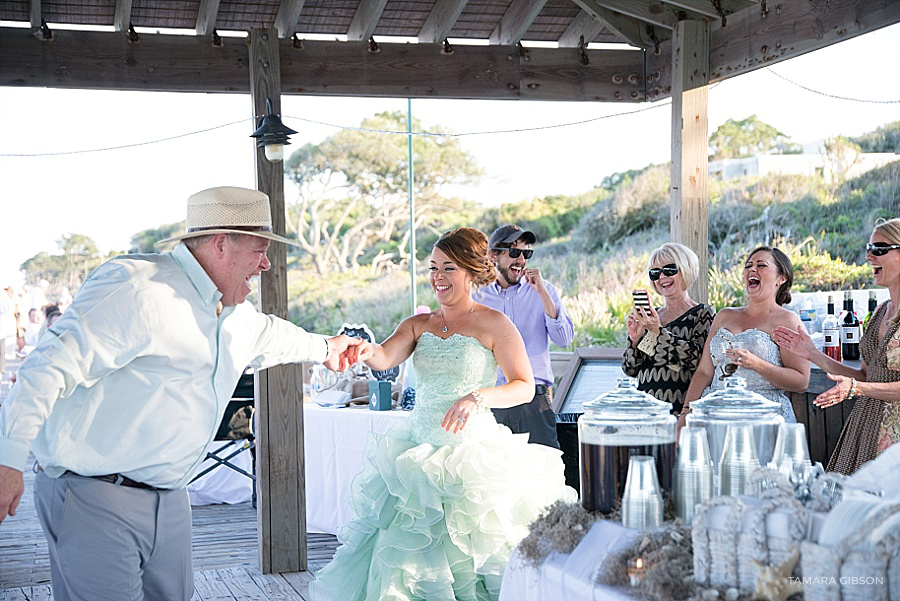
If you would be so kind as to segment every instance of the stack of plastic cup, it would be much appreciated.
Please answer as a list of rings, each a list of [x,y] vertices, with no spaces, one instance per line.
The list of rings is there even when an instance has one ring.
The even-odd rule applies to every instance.
[[[705,429],[701,427],[686,426],[682,428],[679,437],[679,445],[675,468],[674,501],[676,516],[686,524],[691,524],[696,506],[712,498],[714,485],[713,471]]]
[[[625,527],[640,530],[656,529],[661,525],[663,517],[663,504],[654,457],[644,455],[636,455],[630,457],[622,503],[622,522]]]
[[[719,494],[723,496],[737,496],[745,493],[750,476],[759,467],[759,463],[754,441],[752,424],[747,423],[737,423],[728,425],[719,468]]]

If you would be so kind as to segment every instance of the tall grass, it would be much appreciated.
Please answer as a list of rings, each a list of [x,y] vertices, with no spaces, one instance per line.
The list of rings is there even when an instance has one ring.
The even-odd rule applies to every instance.
[[[810,291],[861,288],[870,285],[872,271],[864,262],[864,247],[876,218],[900,216],[900,160],[850,181],[836,191],[814,178],[770,176],[710,184],[709,228],[710,232],[709,301],[716,309],[744,304],[743,263],[749,250],[760,244],[776,244],[790,256],[795,268],[794,291]],[[648,253],[668,239],[668,167],[652,166],[612,194],[597,194],[594,207],[583,209],[586,194],[569,203],[556,198],[550,203],[558,208],[571,229],[539,246],[529,265],[540,268],[544,279],[556,285],[577,332],[573,347],[625,345],[624,317],[631,309],[631,289],[650,289],[655,306],[663,301],[653,292],[646,274]],[[337,332],[342,323],[367,323],[379,339],[386,337],[409,312],[409,274],[398,270],[380,277],[346,274],[323,278],[294,270],[289,273],[290,317],[308,329],[323,332]],[[531,203],[525,212],[550,236],[561,229],[547,223],[548,214]],[[424,271],[417,278],[419,303],[436,306]],[[500,210],[482,219],[495,224],[517,213]],[[571,227],[573,215],[581,215],[577,225]]]

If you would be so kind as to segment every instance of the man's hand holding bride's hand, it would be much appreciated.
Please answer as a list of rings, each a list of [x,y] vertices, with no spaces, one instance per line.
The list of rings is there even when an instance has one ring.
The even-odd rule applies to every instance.
[[[322,364],[333,371],[341,372],[345,371],[357,363],[371,357],[372,351],[371,344],[361,338],[350,337],[345,335],[341,335],[327,339],[329,352],[328,356]]]

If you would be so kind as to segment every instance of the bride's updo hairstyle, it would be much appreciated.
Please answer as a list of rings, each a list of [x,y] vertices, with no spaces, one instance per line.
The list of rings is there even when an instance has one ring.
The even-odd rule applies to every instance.
[[[773,257],[778,274],[784,276],[787,280],[777,289],[775,301],[780,306],[791,303],[792,297],[790,291],[794,277],[794,273],[792,263],[788,256],[782,251],[775,247],[764,245],[756,248],[747,255],[747,262],[756,253],[762,251],[769,252]]]
[[[487,258],[488,244],[488,238],[482,231],[473,228],[461,227],[444,233],[433,246],[446,254],[453,262],[473,275],[475,287],[481,287],[491,283],[496,280],[497,275],[494,266]]]

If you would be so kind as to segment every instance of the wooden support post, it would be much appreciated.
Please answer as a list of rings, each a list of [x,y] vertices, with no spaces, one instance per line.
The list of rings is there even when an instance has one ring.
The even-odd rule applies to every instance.
[[[306,506],[303,447],[302,377],[300,365],[285,365],[258,372],[256,380],[257,418],[257,473],[260,568],[263,573],[274,573],[304,571],[307,567]],[[281,79],[277,32],[272,28],[251,31],[249,57],[250,88],[254,117],[266,115],[266,100],[270,99],[274,113],[280,114]],[[271,268],[261,276],[260,304],[263,312],[287,318],[287,285],[286,248],[284,244],[273,242],[268,252]],[[248,139],[253,143],[258,189],[269,195],[274,231],[283,235],[285,231],[284,185],[283,162],[273,163],[266,159],[263,149],[255,147],[255,140]]]
[[[671,239],[687,246],[695,251],[700,261],[700,274],[689,290],[691,298],[705,304],[708,300],[708,202],[707,194],[708,164],[708,96],[709,70],[709,27],[704,21],[679,21],[674,27],[672,45],[672,149],[671,172]]]

